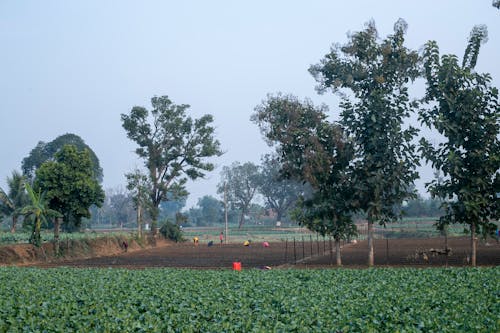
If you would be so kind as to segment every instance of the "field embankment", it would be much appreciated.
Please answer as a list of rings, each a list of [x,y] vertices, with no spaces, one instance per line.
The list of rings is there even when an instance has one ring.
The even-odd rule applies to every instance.
[[[127,252],[133,252],[144,249],[166,244],[166,240],[158,239],[154,242],[150,240],[139,241],[133,238],[121,235],[118,236],[109,235],[91,239],[67,239],[59,242],[59,253],[56,254],[54,242],[43,243],[41,247],[37,248],[31,244],[13,244],[0,246],[0,265],[22,265],[38,263],[53,263],[75,259],[97,258],[99,257],[116,255],[125,252],[123,242],[127,241]]]

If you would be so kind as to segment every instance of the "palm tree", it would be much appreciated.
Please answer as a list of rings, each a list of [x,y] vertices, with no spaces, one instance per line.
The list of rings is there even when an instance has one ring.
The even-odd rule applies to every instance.
[[[45,195],[39,191],[35,193],[31,186],[27,183],[25,183],[25,187],[31,201],[31,203],[23,208],[21,212],[26,216],[33,216],[35,220],[33,225],[33,229],[32,234],[30,237],[30,243],[38,247],[41,245],[41,240],[40,233],[42,222],[46,222],[47,217],[59,217],[62,215],[56,211],[49,208],[48,202],[45,198]]]
[[[26,193],[24,185],[26,180],[24,176],[19,172],[14,170],[11,177],[7,177],[7,183],[9,188],[8,195],[4,190],[0,188],[0,211],[6,215],[12,217],[12,221],[11,232],[14,233],[16,229],[17,220],[21,213],[22,208],[28,203],[28,197]]]

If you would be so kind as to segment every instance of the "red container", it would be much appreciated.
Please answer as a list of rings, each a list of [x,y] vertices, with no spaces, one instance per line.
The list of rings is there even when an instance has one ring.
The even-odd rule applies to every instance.
[[[241,271],[241,262],[233,262],[233,270],[237,271]]]

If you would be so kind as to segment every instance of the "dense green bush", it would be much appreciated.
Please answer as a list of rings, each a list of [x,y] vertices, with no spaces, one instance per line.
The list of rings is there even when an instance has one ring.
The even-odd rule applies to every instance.
[[[166,221],[160,228],[160,233],[167,239],[174,240],[172,241],[178,242],[183,241],[183,237],[182,232],[179,227],[179,226],[172,223],[168,221]]]

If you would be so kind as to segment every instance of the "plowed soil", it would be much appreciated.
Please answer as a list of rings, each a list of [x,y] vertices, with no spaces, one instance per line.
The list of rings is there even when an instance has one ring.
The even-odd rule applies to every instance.
[[[335,263],[335,253],[333,243],[320,241],[319,243],[299,242],[295,243],[295,250],[293,242],[281,242],[271,243],[269,247],[264,247],[260,244],[256,244],[246,247],[241,244],[215,245],[209,247],[205,243],[195,246],[191,243],[167,244],[163,243],[154,248],[131,252],[124,252],[117,255],[96,258],[73,260],[54,263],[40,263],[33,265],[40,267],[55,267],[59,266],[76,267],[115,267],[137,269],[159,267],[193,268],[200,269],[230,269],[235,261],[241,262],[243,268],[286,267],[333,267]],[[447,243],[450,250],[448,257],[444,253],[444,238],[375,240],[375,266],[393,266],[397,267],[412,266],[426,267],[431,266],[465,266],[470,264],[470,238],[450,238]],[[347,267],[366,267],[367,255],[367,246],[366,241],[344,244],[342,250],[342,264]],[[477,265],[485,266],[500,265],[500,245],[494,238],[487,241],[478,241]]]

